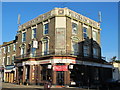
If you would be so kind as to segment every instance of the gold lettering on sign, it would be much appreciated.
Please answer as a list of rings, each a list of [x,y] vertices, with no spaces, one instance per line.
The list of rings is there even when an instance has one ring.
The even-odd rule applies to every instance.
[[[91,26],[99,27],[98,23],[88,18],[77,13],[73,11],[69,10],[68,16],[75,18],[82,21],[83,22],[87,23],[93,25]]]

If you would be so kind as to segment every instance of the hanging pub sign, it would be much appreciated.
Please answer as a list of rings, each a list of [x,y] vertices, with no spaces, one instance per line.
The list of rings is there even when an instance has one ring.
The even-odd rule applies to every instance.
[[[68,71],[68,66],[66,65],[57,65],[53,66],[53,71]]]
[[[69,65],[69,69],[73,69],[73,65]]]
[[[48,65],[48,69],[51,69],[52,67],[52,65]]]
[[[33,41],[33,48],[38,48],[38,41]]]

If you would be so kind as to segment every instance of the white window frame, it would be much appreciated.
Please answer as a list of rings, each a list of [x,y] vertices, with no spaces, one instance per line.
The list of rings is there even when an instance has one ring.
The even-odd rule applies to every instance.
[[[72,47],[72,54],[77,55],[79,50],[78,46],[78,42],[75,42],[73,40],[71,45]],[[73,46],[73,44],[76,44],[76,50]]]
[[[25,37],[25,41],[23,39],[23,33],[26,33],[26,29],[25,31],[22,31],[22,42],[25,42],[26,41],[26,35]]]
[[[13,51],[16,51],[16,44],[13,44]]]
[[[12,55],[12,62],[10,62],[14,64],[13,61],[13,57],[17,56],[15,55],[16,54]],[[15,58],[14,59],[15,61]]]
[[[6,52],[6,47],[7,46],[3,47],[3,51],[5,55]]]
[[[10,56],[7,56],[7,61],[6,65],[10,65]],[[9,57],[9,61],[8,59]]]
[[[88,35],[88,31],[89,27],[87,25],[83,24],[82,26],[83,38],[83,39],[87,39],[85,38],[84,37],[84,32],[83,28],[87,28],[86,33],[88,38],[89,36]]]
[[[97,41],[97,36],[98,30],[97,30],[93,28],[92,29],[92,37],[94,41]],[[95,38],[93,33],[95,32],[96,37]]]
[[[2,48],[0,48],[0,55],[2,55]]]
[[[32,29],[32,34],[31,35],[33,35],[31,36],[32,38],[33,39],[37,37],[34,37],[34,35],[35,33],[33,33],[35,28],[37,33],[37,25],[33,27],[30,28]],[[36,34],[38,34],[36,33]]]
[[[10,44],[8,47],[8,52],[10,52]]]
[[[5,57],[3,57],[2,60],[2,64],[4,67],[5,63]]]
[[[36,53],[37,48],[33,47],[33,43],[34,45],[33,41],[34,42],[33,40],[32,43],[30,44],[32,44],[30,48],[30,56],[33,57],[37,54]],[[33,48],[35,51],[33,53]]]
[[[44,39],[43,37],[42,44],[42,55],[43,55],[49,54],[49,37],[45,37],[48,39]],[[48,42],[47,45],[48,43],[48,51],[47,49],[46,54],[45,53],[45,43]]]
[[[26,54],[26,44],[24,44],[24,54],[21,52],[23,52],[22,49],[23,51],[23,46],[21,44],[20,49],[20,55],[22,55]]]
[[[31,47],[31,57],[34,57],[36,54],[36,48]],[[33,50],[33,49],[35,49],[34,53]]]
[[[79,52],[79,46],[78,42],[80,41],[78,37],[76,36],[72,36],[71,39],[71,48],[72,54],[77,55]],[[77,50],[74,50],[73,45],[75,42],[77,45]],[[74,52],[75,51],[77,52]]]
[[[71,20],[72,26],[72,34],[73,34],[77,35],[78,31],[78,22],[77,22],[73,20]],[[73,28],[73,23],[77,25],[77,29],[75,34]]]
[[[48,24],[48,31],[47,35],[49,32],[49,22],[47,21],[48,22],[43,22],[43,35],[46,35],[45,31],[46,31],[44,26],[46,25],[44,24]]]

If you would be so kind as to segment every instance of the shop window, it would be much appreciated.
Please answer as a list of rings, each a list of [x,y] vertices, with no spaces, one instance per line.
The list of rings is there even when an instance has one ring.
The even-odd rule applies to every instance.
[[[24,66],[26,67],[25,70],[26,68],[25,73],[25,78],[26,82],[28,82],[30,75],[29,71],[30,73],[30,66],[28,65]]]
[[[42,68],[42,73],[41,71],[42,76],[42,80],[47,80],[47,66],[43,65]]]

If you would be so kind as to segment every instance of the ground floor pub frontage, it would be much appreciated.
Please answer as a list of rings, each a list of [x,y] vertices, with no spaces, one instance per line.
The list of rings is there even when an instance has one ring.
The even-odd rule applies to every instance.
[[[14,65],[7,65],[4,69],[4,82],[13,83],[15,82],[15,77],[16,77],[15,73],[15,69]]]
[[[112,65],[103,64],[99,63],[84,61],[76,60],[73,58],[67,58],[69,59],[63,58],[55,58],[51,59],[43,60],[38,60],[30,59],[26,61],[24,61],[20,63],[16,63],[16,83],[27,84],[43,85],[46,81],[48,81],[52,83],[52,85],[68,86],[73,85],[92,85],[98,82],[101,83],[105,81],[106,80],[112,79]]]

